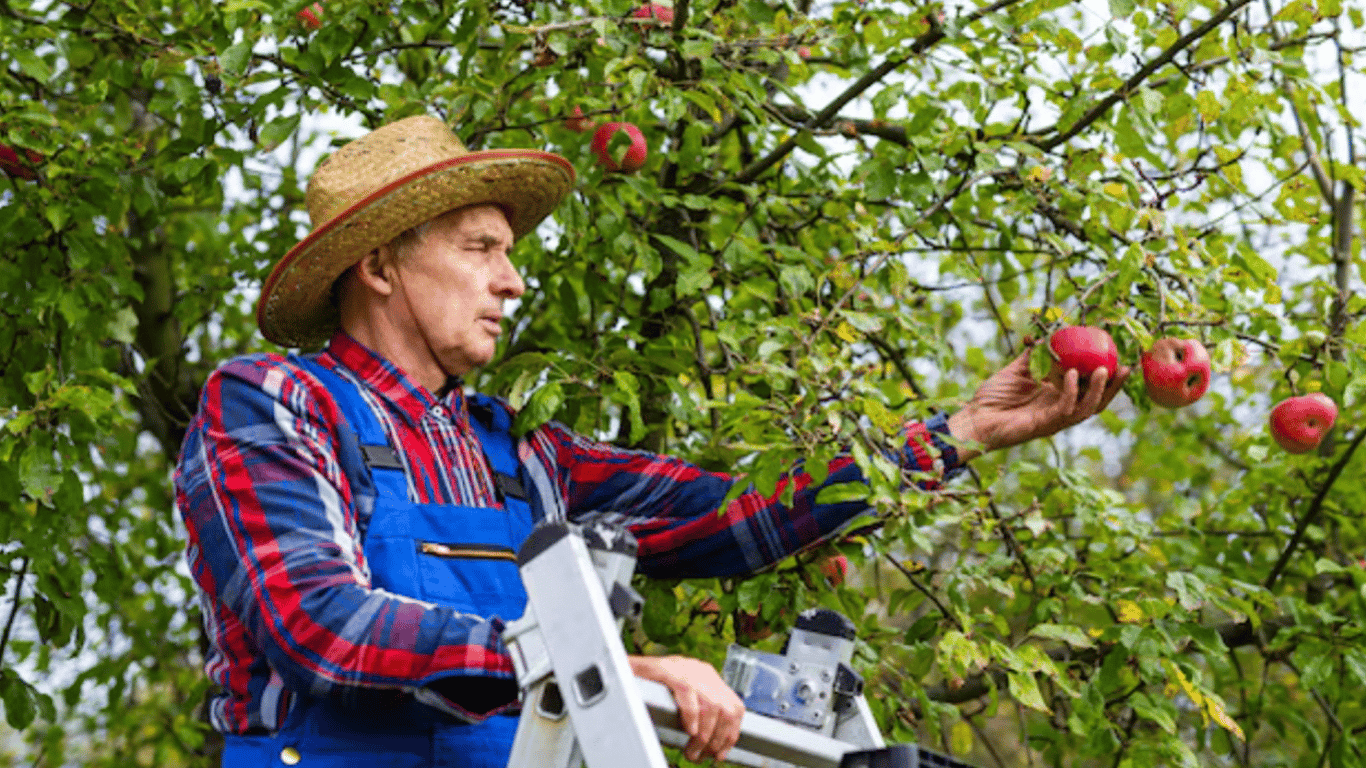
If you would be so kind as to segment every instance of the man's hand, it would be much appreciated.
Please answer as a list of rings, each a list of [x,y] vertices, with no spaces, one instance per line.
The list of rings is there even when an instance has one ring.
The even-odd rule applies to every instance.
[[[948,419],[949,432],[964,445],[959,450],[960,460],[965,461],[983,452],[1016,445],[1035,438],[1049,436],[1076,424],[1105,409],[1119,391],[1130,373],[1129,366],[1121,366],[1113,379],[1104,367],[1092,373],[1085,391],[1080,390],[1078,371],[1070,370],[1060,377],[1051,376],[1043,381],[1035,380],[1029,370],[1030,351],[1026,351],[983,383],[966,406]]]
[[[727,686],[713,666],[700,660],[679,656],[650,657],[644,656],[629,656],[634,676],[661,683],[670,689],[677,705],[682,726],[690,738],[683,752],[689,761],[710,757],[723,760],[738,739],[745,710],[742,700]]]

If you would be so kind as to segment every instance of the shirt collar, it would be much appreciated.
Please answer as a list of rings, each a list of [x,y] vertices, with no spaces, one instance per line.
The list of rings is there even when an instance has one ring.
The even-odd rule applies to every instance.
[[[340,329],[332,337],[321,356],[339,367],[345,368],[383,400],[404,416],[415,427],[427,412],[439,406],[449,411],[452,419],[461,422],[468,422],[467,404],[462,380],[453,376],[443,388],[443,395],[438,397],[399,368]]]

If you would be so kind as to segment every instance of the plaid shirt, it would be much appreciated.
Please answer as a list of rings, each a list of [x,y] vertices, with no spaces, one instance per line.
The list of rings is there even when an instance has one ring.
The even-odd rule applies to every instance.
[[[214,727],[226,733],[273,731],[282,725],[296,691],[361,701],[367,696],[416,694],[426,702],[443,682],[483,680],[506,692],[514,674],[497,618],[485,619],[371,588],[347,475],[338,461],[336,424],[346,421],[318,380],[287,357],[263,354],[232,359],[210,376],[184,443],[175,478],[177,504],[188,532],[187,559],[199,589],[211,645],[205,669],[221,690],[210,711]],[[547,517],[578,521],[605,520],[627,525],[639,540],[639,572],[655,576],[719,576],[753,572],[833,533],[868,507],[862,502],[815,504],[817,485],[797,470],[768,497],[751,489],[715,513],[735,479],[676,459],[593,442],[552,421],[519,439],[518,457]],[[457,387],[440,398],[341,332],[316,359],[324,366],[356,381],[390,439],[407,461],[410,499],[421,503],[498,506],[491,474],[471,427],[464,393]],[[903,464],[911,470],[935,471],[935,452],[953,469],[955,453],[940,437],[948,432],[943,416],[909,426]],[[509,701],[463,703],[448,694],[441,700],[473,720],[513,704]],[[862,477],[850,458],[832,460],[825,485]],[[796,485],[791,508],[780,501],[787,485]]]

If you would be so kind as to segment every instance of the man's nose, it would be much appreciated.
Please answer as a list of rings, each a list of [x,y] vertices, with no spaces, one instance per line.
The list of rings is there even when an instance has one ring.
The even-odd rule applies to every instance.
[[[493,277],[491,288],[496,295],[508,299],[515,299],[524,294],[526,287],[524,280],[517,269],[512,263],[507,253],[500,257],[498,267]]]

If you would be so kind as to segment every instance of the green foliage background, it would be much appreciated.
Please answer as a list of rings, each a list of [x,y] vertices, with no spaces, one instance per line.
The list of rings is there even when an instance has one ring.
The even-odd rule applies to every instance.
[[[260,347],[251,302],[270,265],[306,231],[301,185],[321,152],[387,120],[425,112],[446,118],[471,147],[541,147],[566,155],[581,172],[576,195],[516,254],[531,284],[503,356],[476,384],[523,407],[523,425],[552,417],[619,444],[676,452],[709,468],[744,471],[765,490],[799,457],[818,478],[837,451],[852,450],[872,478],[867,487],[832,489],[876,505],[838,547],[855,563],[848,582],[832,590],[817,565],[837,545],[824,545],[751,580],[645,584],[648,614],[630,644],[721,659],[729,641],[775,645],[797,609],[823,603],[856,618],[870,699],[890,741],[917,740],[982,766],[1365,765],[1366,540],[1359,419],[1366,380],[1361,291],[1363,10],[1359,0],[1109,0],[1108,6],[1047,0],[941,3],[677,0],[672,25],[628,20],[633,2],[329,2],[316,32],[298,22],[299,2],[0,2],[0,141],[21,150],[0,189],[0,696],[9,728],[3,763],[38,765],[212,765],[216,741],[203,728],[198,616],[184,569],[167,478],[200,383],[218,360]],[[961,404],[979,381],[1059,323],[1108,327],[1128,364],[1157,335],[1198,336],[1215,354],[1216,384],[1200,404],[1175,412],[1150,407],[1138,375],[1108,413],[1059,437],[987,457],[942,491],[908,492],[881,452],[902,422]],[[1263,425],[1271,402],[1317,389],[1341,403],[1339,425],[1317,453],[1291,457],[1274,446]],[[576,106],[591,119],[635,121],[651,144],[648,165],[636,175],[604,175],[565,118]]]

